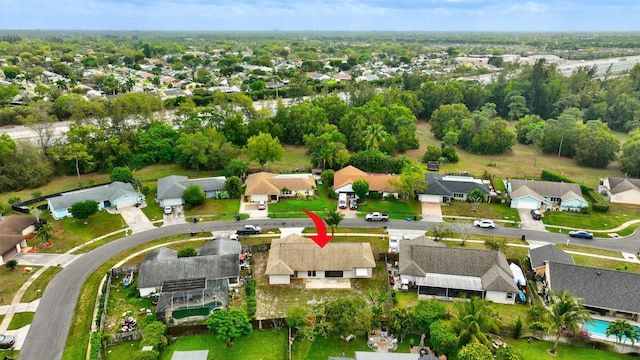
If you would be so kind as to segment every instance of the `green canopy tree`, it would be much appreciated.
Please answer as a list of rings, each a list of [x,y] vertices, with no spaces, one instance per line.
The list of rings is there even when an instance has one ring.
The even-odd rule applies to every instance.
[[[456,315],[451,320],[451,324],[458,334],[458,343],[461,345],[472,343],[479,343],[486,347],[490,346],[491,343],[487,336],[487,333],[499,333],[500,320],[492,307],[488,301],[474,296],[467,301],[454,304],[456,311]]]
[[[281,159],[284,153],[284,150],[277,137],[273,138],[271,134],[265,133],[259,133],[261,134],[250,137],[247,142],[246,151],[249,159],[257,161],[260,165],[262,170],[264,170],[265,164],[270,161],[276,161]]]
[[[250,334],[252,330],[251,324],[246,314],[240,310],[217,310],[210,314],[206,321],[206,325],[214,334],[219,340],[225,340],[227,347],[232,346],[235,339]]]
[[[450,355],[457,349],[458,345],[458,341],[457,336],[453,328],[450,327],[444,320],[438,320],[430,325],[430,339],[431,345],[436,353],[441,354]]]
[[[335,209],[331,208],[328,212],[324,220],[331,228],[332,236],[333,236],[339,224],[344,218],[345,215],[343,213],[339,212]]]
[[[607,125],[599,120],[589,120],[579,135],[579,144],[576,148],[574,159],[578,165],[597,168],[605,168],[616,158],[616,154],[619,150],[620,144],[616,137],[611,133]]]
[[[429,332],[431,324],[438,320],[446,319],[445,318],[447,314],[446,307],[441,302],[434,300],[421,300],[413,309],[413,321],[416,327],[425,334],[429,335]]]
[[[77,219],[85,221],[85,225],[88,218],[98,212],[99,203],[94,200],[87,200],[75,203],[71,206],[70,211],[73,217]]]
[[[352,188],[356,195],[361,199],[366,199],[366,197],[369,191],[369,184],[366,180],[362,179],[357,179],[359,180],[355,180],[352,184]]]
[[[110,180],[113,181],[130,182],[133,178],[133,174],[130,168],[126,167],[115,167],[112,171],[110,176]]]
[[[205,202],[206,198],[206,194],[205,193],[200,186],[193,184],[186,188],[183,192],[182,196],[186,204],[190,206],[197,206],[201,205]]]
[[[331,302],[326,305],[326,312],[329,320],[333,325],[333,333],[346,337],[352,334],[357,335],[363,334],[370,328],[372,317],[372,312],[371,308],[365,299],[359,296],[351,298],[340,298]]]
[[[640,177],[640,130],[636,130],[630,133],[630,138],[626,141],[622,147],[622,154],[620,157],[620,162],[622,170],[625,173],[635,177]]]
[[[231,176],[225,179],[225,190],[228,194],[230,198],[239,198],[242,194],[242,181],[239,177],[235,176]]]
[[[459,360],[492,360],[493,356],[491,352],[488,347],[482,344],[478,343],[469,343],[460,350],[457,355]]]
[[[405,336],[413,329],[414,325],[413,321],[413,317],[411,313],[408,309],[404,308],[394,308],[389,311],[387,320],[386,324],[392,334],[394,334],[399,338],[400,342],[403,342]]]

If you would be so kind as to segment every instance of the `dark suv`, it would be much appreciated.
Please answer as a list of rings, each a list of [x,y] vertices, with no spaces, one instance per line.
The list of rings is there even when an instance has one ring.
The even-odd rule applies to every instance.
[[[357,199],[353,198],[350,201],[350,202],[349,206],[351,210],[356,210],[358,206],[358,202]]]
[[[542,215],[541,214],[540,210],[536,209],[532,209],[531,212],[532,218],[535,220],[540,220]]]

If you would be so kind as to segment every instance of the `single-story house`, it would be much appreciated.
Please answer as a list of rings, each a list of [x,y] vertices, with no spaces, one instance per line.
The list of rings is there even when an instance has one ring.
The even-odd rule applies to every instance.
[[[546,262],[554,262],[568,264],[574,264],[573,257],[553,244],[549,244],[540,247],[529,249],[529,257],[532,270],[539,276],[544,276],[546,269]]]
[[[269,276],[270,285],[281,284],[290,284],[291,279],[345,279],[372,278],[372,269],[376,267],[371,246],[368,242],[357,243],[345,242],[331,242],[321,248],[312,240],[296,234],[292,234],[282,238],[273,240],[270,249],[265,274]]]
[[[33,233],[35,229],[36,219],[35,217],[27,216],[8,216],[0,221],[0,264],[3,264],[10,259],[24,248],[27,247],[27,243],[26,239],[29,234]]]
[[[547,211],[551,210],[572,211],[580,211],[581,209],[590,206],[583,197],[580,185],[573,183],[514,179],[509,179],[505,185],[511,199],[511,208],[526,209],[541,209]]]
[[[277,201],[282,197],[286,197],[311,196],[315,195],[316,185],[313,175],[309,173],[291,174],[275,174],[267,172],[257,172],[249,175],[245,182],[245,198],[248,202],[271,201]]]
[[[640,179],[631,178],[609,177],[600,180],[598,191],[603,195],[608,198],[611,203],[627,204],[636,205],[640,205]]]
[[[488,200],[492,194],[486,184],[480,179],[476,179],[470,176],[444,176],[437,174],[429,173],[425,173],[425,179],[428,183],[427,188],[424,193],[418,195],[418,199],[422,202],[449,203],[453,200],[467,201],[467,193],[473,190],[478,189],[487,195]]]
[[[90,188],[63,193],[59,196],[53,197],[48,199],[48,207],[54,219],[58,219],[71,216],[70,209],[73,204],[88,200],[93,200],[98,202],[98,209],[101,210],[105,208],[121,208],[133,206],[144,201],[145,197],[142,193],[135,191],[133,187],[130,183],[116,181],[109,184]]]
[[[156,200],[161,207],[178,205],[182,205],[185,203],[182,197],[183,191],[191,185],[198,185],[205,193],[207,198],[217,198],[220,191],[224,190],[226,178],[224,176],[216,177],[194,179],[190,179],[186,176],[173,175],[158,179],[157,193]]]
[[[178,258],[175,250],[160,248],[152,251],[138,269],[138,276],[137,287],[142,297],[157,296],[158,302],[156,313],[159,320],[168,323],[180,323],[195,320],[204,320],[212,310],[227,308],[229,287],[239,283],[240,269],[238,252],[226,250],[232,250],[232,246],[207,247],[208,243],[203,248],[212,255],[202,255],[191,257]],[[213,240],[215,241],[228,241],[232,240]]]
[[[390,180],[399,180],[399,176],[395,174],[367,173],[351,165],[339,170],[334,173],[334,181],[333,188],[336,193],[347,193],[348,196],[355,196],[355,193],[352,188],[352,184],[357,180],[364,179],[369,185],[369,193],[374,192],[380,193],[383,197],[390,196],[398,197],[398,190],[389,183]]]
[[[504,254],[498,251],[449,248],[424,236],[420,236],[411,240],[403,241],[400,248],[399,265],[399,272],[402,282],[408,282],[412,286],[417,286],[419,295],[442,299],[456,298],[476,296],[498,303],[513,304],[518,290],[514,277]]]
[[[595,312],[607,312],[609,316],[621,315],[636,319],[640,313],[640,297],[637,293],[640,288],[640,274],[623,271],[611,270],[554,262],[548,262],[545,276],[546,286],[554,291],[561,291],[565,290],[576,297],[583,299],[583,306]]]

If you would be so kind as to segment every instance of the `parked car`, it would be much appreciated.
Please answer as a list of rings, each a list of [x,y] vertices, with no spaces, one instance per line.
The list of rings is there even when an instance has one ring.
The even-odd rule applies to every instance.
[[[258,204],[258,210],[262,210],[266,209],[266,201],[259,201]]]
[[[170,206],[165,206],[164,209],[164,214],[168,215],[172,213],[172,207]]]
[[[15,338],[12,336],[8,335],[4,335],[0,334],[0,348],[4,349],[8,349],[12,347],[15,343]]]
[[[350,201],[349,206],[351,210],[357,210],[358,204],[357,199],[353,198]]]
[[[389,217],[387,213],[373,212],[371,213],[366,214],[365,219],[367,221],[388,221]]]
[[[570,237],[580,238],[587,239],[593,239],[593,234],[590,232],[582,230],[579,230],[575,231],[570,231],[569,234]]]
[[[492,220],[484,219],[474,220],[473,224],[475,227],[486,228],[490,228],[492,229],[496,227],[496,223]]]
[[[542,215],[540,211],[541,210],[536,209],[532,209],[531,212],[532,218],[535,220],[541,220]]]
[[[245,225],[238,228],[237,229],[236,234],[241,235],[247,235],[260,234],[262,230],[260,226],[252,225]]]

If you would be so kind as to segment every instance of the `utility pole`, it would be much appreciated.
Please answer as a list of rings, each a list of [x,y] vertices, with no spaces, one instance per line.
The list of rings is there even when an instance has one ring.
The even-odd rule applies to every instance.
[[[292,347],[293,339],[291,335],[291,328],[289,325],[289,329],[288,346],[288,360],[291,360]]]
[[[558,155],[559,158],[561,155],[562,146],[563,144],[564,134],[563,132],[559,146]]]

